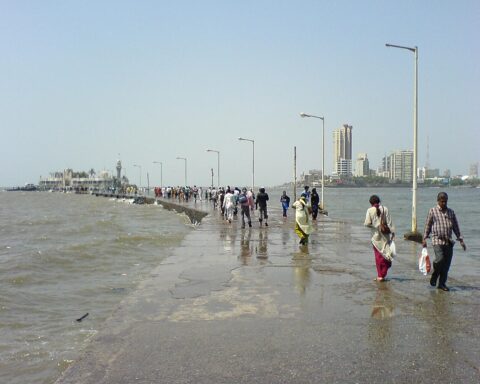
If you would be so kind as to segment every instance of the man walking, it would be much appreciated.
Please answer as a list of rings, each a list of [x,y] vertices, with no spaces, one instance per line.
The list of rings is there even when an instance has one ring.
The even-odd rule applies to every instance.
[[[287,211],[289,207],[290,203],[290,199],[286,192],[287,191],[283,191],[280,201],[282,205],[283,213],[283,217],[286,218],[287,216]]]
[[[309,186],[305,185],[307,186],[304,186],[304,190],[303,193],[305,196],[306,201],[308,204],[310,200],[310,196],[311,194],[309,190]]]
[[[256,206],[257,210],[259,207],[260,213],[259,218],[260,226],[262,226],[263,218],[265,221],[265,226],[269,226],[267,221],[268,217],[267,208],[267,202],[269,198],[268,194],[265,192],[265,188],[263,187],[261,188],[260,188],[256,198]]]
[[[247,194],[247,189],[243,188],[241,193],[239,194],[238,203],[239,203],[241,208],[242,224],[242,228],[245,228],[245,217],[247,218],[249,227],[252,227],[251,219],[250,214],[250,206]]]
[[[466,246],[462,237],[456,216],[453,210],[447,207],[448,195],[444,192],[440,192],[437,196],[437,206],[430,209],[426,221],[422,244],[425,248],[427,245],[426,239],[431,235],[431,239],[435,254],[433,265],[433,272],[430,281],[431,286],[436,286],[439,278],[438,289],[445,291],[450,291],[446,283],[451,262],[453,255],[453,250],[454,242],[452,238],[452,230],[464,251],[466,250]]]

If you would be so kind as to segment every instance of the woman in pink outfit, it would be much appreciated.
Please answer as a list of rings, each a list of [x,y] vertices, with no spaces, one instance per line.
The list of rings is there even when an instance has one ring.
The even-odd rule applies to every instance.
[[[373,235],[371,241],[373,246],[377,271],[377,276],[376,281],[385,281],[388,270],[392,266],[393,253],[390,247],[391,243],[395,236],[393,223],[387,207],[380,204],[380,198],[376,195],[372,195],[369,200],[371,206],[367,211],[364,225],[372,228]],[[380,228],[383,216],[383,222],[388,225],[390,231],[389,235],[381,232]]]

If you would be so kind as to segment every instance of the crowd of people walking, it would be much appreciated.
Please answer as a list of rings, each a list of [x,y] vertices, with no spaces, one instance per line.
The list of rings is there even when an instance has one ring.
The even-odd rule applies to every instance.
[[[191,187],[173,187],[155,188],[155,196],[176,199],[180,202],[187,202],[191,199],[210,202],[215,210],[219,210],[224,220],[230,225],[240,212],[241,220],[241,228],[252,227],[252,219],[253,213],[256,209],[260,227],[268,227],[268,212],[269,196],[264,187],[259,188],[256,195],[252,189],[234,187],[204,188]],[[447,207],[448,196],[444,191],[437,195],[437,205],[429,210],[425,225],[422,243],[423,247],[427,247],[427,240],[431,239],[434,252],[433,269],[430,284],[444,291],[450,291],[446,284],[453,254],[453,248],[455,241],[451,238],[454,233],[462,248],[466,251],[466,246],[461,233],[457,218],[453,210]],[[392,262],[396,254],[395,239],[395,226],[388,208],[382,204],[379,195],[372,195],[369,200],[370,206],[367,210],[364,225],[372,229],[371,241],[377,273],[375,280],[379,282],[387,281],[387,273],[392,266]],[[290,206],[295,210],[295,222],[294,231],[298,235],[300,246],[308,246],[309,238],[314,230],[313,224],[317,219],[319,212],[323,212],[319,196],[315,187],[310,191],[309,186],[305,186],[303,191],[298,199],[290,205],[290,197],[283,191],[279,201],[282,211],[282,218],[286,221]]]

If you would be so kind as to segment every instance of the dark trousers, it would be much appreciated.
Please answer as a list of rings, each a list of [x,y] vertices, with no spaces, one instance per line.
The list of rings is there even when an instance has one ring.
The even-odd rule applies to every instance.
[[[259,210],[260,211],[259,218],[260,224],[264,218],[266,222],[268,218],[267,209],[267,207],[266,206],[264,207],[260,207]]]
[[[315,203],[316,204],[312,204],[312,216],[313,220],[316,220],[317,218],[318,213],[319,209],[319,205]]]
[[[433,265],[432,281],[436,281],[439,277],[439,282],[438,286],[441,287],[446,285],[447,278],[453,255],[453,244],[446,245],[433,245],[435,255]]]
[[[251,226],[250,207],[247,205],[246,206],[242,205],[241,206],[242,225],[242,228],[246,227],[245,226],[245,217],[247,218],[249,226],[251,227]]]

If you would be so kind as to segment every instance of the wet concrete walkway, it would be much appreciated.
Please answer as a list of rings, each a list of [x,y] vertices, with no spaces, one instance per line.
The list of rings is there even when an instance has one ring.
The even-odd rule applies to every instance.
[[[212,212],[209,205],[197,203],[196,208],[210,213],[184,240],[135,292],[124,300],[78,361],[58,380],[58,384],[145,383],[480,383],[479,312],[479,288],[474,281],[449,281],[452,291],[444,292],[429,287],[427,277],[423,277],[415,267],[418,244],[401,241],[397,244],[400,256],[394,263],[386,283],[374,283],[375,269],[369,229],[321,217],[308,247],[300,247],[293,229],[293,209],[287,222],[272,214],[268,228],[260,228],[254,217],[252,229],[241,229],[239,221],[229,224],[220,219],[218,212]]]

